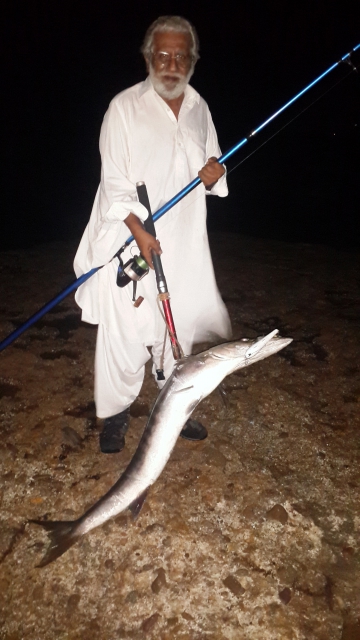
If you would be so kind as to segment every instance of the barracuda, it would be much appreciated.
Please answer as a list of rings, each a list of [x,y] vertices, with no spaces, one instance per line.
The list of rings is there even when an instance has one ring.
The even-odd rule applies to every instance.
[[[128,508],[136,518],[145,500],[148,489],[159,477],[169,458],[182,428],[198,404],[217,387],[226,376],[241,368],[263,359],[281,350],[290,343],[293,339],[277,337],[278,330],[274,330],[266,336],[255,340],[242,340],[216,346],[202,353],[184,358],[177,362],[170,377],[158,396],[136,451],[130,463],[114,486],[93,506],[78,519],[74,521],[31,521],[45,528],[50,538],[50,545],[38,566],[42,567],[53,561],[67,550],[82,536]]]

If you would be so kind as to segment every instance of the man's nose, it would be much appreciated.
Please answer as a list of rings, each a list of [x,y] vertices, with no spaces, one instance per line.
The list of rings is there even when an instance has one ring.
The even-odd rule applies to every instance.
[[[168,65],[168,69],[172,70],[176,70],[177,72],[178,67],[178,63],[175,55],[172,55],[169,60]]]

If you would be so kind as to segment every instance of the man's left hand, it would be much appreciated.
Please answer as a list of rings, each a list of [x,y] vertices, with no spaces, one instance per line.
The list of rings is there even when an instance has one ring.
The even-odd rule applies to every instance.
[[[197,173],[199,177],[207,189],[211,188],[219,179],[219,178],[223,176],[225,172],[225,168],[218,162],[216,157],[210,157],[207,162],[205,166]]]

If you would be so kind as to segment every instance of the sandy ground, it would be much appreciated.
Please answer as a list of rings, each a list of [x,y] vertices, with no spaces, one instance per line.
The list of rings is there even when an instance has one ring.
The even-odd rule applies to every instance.
[[[211,238],[218,283],[233,320],[234,337],[256,337],[278,327],[281,335],[294,337],[294,342],[281,353],[226,378],[227,410],[216,391],[202,403],[195,414],[210,429],[207,441],[193,444],[179,439],[168,465],[151,491],[137,522],[126,512],[84,537],[58,560],[45,568],[36,568],[47,544],[47,534],[29,519],[74,520],[109,489],[131,459],[157,392],[148,370],[140,397],[133,408],[126,450],[110,457],[99,453],[98,438],[101,422],[96,421],[92,396],[95,328],[80,322],[80,313],[71,296],[0,354],[1,477],[0,570],[0,638],[8,640],[28,639],[105,640],[154,638],[161,640],[356,640],[360,638],[360,558],[359,554],[360,420],[359,312],[360,308],[359,256],[317,246],[287,244],[219,234]],[[60,243],[0,254],[1,310],[0,335],[1,339],[73,280],[71,267],[74,245]]]

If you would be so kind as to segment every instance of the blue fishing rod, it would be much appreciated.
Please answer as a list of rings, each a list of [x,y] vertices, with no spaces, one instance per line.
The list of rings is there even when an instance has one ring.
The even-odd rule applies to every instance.
[[[348,63],[353,70],[358,71],[351,60],[351,54],[360,48],[359,44],[346,54],[337,62],[332,65],[304,88],[266,120],[255,129],[246,137],[241,140],[218,159],[219,164],[223,164],[250,140],[286,109],[321,80],[342,63]],[[0,344],[0,352],[8,346],[49,311],[58,304],[72,292],[85,282],[100,269],[105,265],[101,265],[92,269],[88,272],[77,279],[51,300],[25,322],[5,338]],[[152,215],[154,222],[161,217],[200,184],[201,180],[197,177]],[[120,255],[125,249],[135,238],[131,235],[119,250],[116,255]]]

